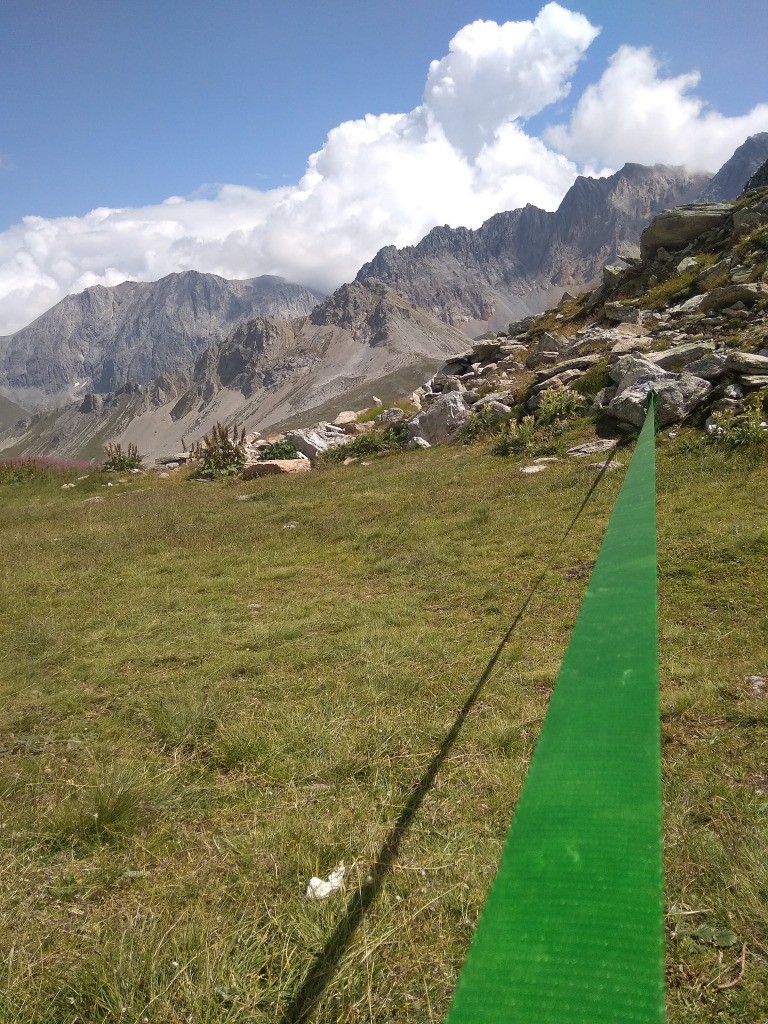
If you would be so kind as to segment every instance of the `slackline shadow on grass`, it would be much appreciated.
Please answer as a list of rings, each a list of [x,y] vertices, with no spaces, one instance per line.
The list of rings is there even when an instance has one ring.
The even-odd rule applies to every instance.
[[[401,843],[409,829],[425,797],[432,787],[439,771],[455,743],[466,719],[472,710],[506,646],[538,591],[555,558],[576,524],[619,448],[629,442],[622,438],[610,451],[599,472],[591,484],[574,516],[527,595],[467,699],[423,774],[411,791],[408,799],[396,820],[387,834],[365,881],[351,896],[344,915],[329,936],[312,963],[305,978],[281,1015],[279,1024],[305,1024],[336,973],[341,959],[351,942],[360,924],[376,900],[399,852]]]

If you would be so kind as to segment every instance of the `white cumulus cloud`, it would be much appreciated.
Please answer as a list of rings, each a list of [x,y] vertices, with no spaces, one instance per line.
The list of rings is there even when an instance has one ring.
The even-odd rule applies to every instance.
[[[272,273],[328,292],[348,279],[384,245],[412,245],[437,223],[475,227],[496,212],[530,203],[554,210],[581,168],[617,168],[626,161],[685,163],[716,169],[749,134],[768,127],[768,107],[760,106],[742,117],[727,118],[709,109],[691,93],[700,81],[696,73],[665,79],[650,51],[622,46],[598,82],[577,99],[570,121],[536,137],[526,122],[569,94],[572,73],[599,31],[581,14],[548,2],[534,20],[510,22],[477,21],[462,28],[450,42],[447,55],[430,65],[421,104],[408,113],[373,114],[332,128],[320,150],[310,156],[302,179],[293,185],[267,191],[231,184],[202,188],[195,194],[140,208],[95,209],[83,217],[28,217],[0,234],[0,336],[26,325],[65,295],[95,284],[113,285],[127,279],[155,280],[171,272],[194,269],[236,279]]]
[[[586,89],[576,105],[568,124],[553,127],[544,135],[550,144],[577,162],[588,162],[619,167],[626,162],[683,164],[695,169],[716,171],[751,134],[768,130],[768,104],[759,104],[742,116],[725,117],[691,92],[700,84],[701,74],[695,71],[673,77],[664,77],[661,66],[649,49],[624,45],[613,56],[599,81]]]
[[[577,173],[577,165],[523,130],[525,119],[568,92],[568,79],[598,31],[583,16],[549,2],[532,22],[476,22],[460,30],[451,42],[448,55],[430,66],[422,104],[409,113],[372,115],[334,127],[321,150],[310,156],[304,177],[296,185],[267,192],[229,184],[189,197],[173,197],[157,205],[131,209],[98,209],[82,217],[28,218],[0,234],[0,335],[19,329],[68,293],[96,284],[112,285],[126,279],[152,280],[172,272],[191,268],[235,278],[271,273],[327,291],[348,279],[385,244],[414,244],[435,224],[477,226],[494,213],[530,202],[554,210]]]

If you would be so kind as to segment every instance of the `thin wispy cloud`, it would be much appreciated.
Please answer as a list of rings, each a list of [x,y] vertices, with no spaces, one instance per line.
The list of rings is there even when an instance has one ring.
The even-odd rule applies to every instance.
[[[697,72],[668,78],[650,51],[623,45],[580,97],[570,95],[573,75],[599,31],[585,16],[549,2],[532,21],[505,22],[478,21],[464,27],[452,38],[446,55],[427,68],[422,102],[408,113],[375,113],[333,128],[319,151],[309,156],[304,176],[295,184],[268,191],[234,184],[200,188],[194,195],[139,208],[97,209],[82,217],[28,218],[0,234],[0,335],[22,327],[67,294],[95,284],[112,285],[126,279],[153,280],[172,272],[195,268],[234,279],[272,273],[328,292],[353,275],[381,246],[414,244],[435,224],[477,226],[495,212],[530,204],[554,210],[579,172],[618,169],[625,161],[677,163],[715,171],[750,133],[768,129],[768,106],[761,105],[739,117],[724,117],[696,96]],[[573,106],[568,121],[536,135],[528,122],[567,97]]]

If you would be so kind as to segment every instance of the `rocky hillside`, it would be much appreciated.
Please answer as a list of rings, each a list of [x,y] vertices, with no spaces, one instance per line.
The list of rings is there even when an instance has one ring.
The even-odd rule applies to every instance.
[[[736,200],[751,177],[768,158],[768,131],[752,135],[740,146],[712,179],[698,198],[698,202],[719,202]]]
[[[358,281],[373,276],[412,299],[418,305],[473,336],[550,307],[567,290],[578,292],[598,278],[604,264],[633,253],[642,230],[659,211],[696,200],[710,177],[692,173],[682,168],[629,164],[612,176],[599,179],[579,177],[554,213],[531,206],[493,216],[478,229],[437,227],[415,246],[398,249],[389,245],[359,271]]]
[[[237,421],[250,429],[261,429],[339,397],[400,370],[399,382],[417,386],[424,373],[467,345],[463,335],[417,307],[381,283],[374,281],[345,285],[306,316],[291,319],[261,318],[242,324],[225,340],[212,344],[190,367],[159,375],[147,385],[129,384],[108,395],[89,393],[81,401],[55,413],[34,417],[22,430],[7,431],[0,445],[18,454],[99,454],[99,446],[109,439],[134,442],[150,457],[199,438],[217,421]]]
[[[749,191],[735,203],[699,204],[668,211],[656,218],[641,236],[641,256],[625,267],[606,266],[603,282],[597,289],[546,314],[513,325],[509,333],[479,343],[449,362],[415,394],[427,410],[409,423],[410,438],[433,443],[436,438],[447,439],[474,415],[491,419],[514,418],[514,408],[535,416],[543,404],[565,410],[589,402],[609,433],[638,428],[644,420],[649,389],[656,391],[659,426],[667,426],[685,419],[716,431],[738,427],[750,393],[768,394],[768,188]]]
[[[27,408],[49,407],[92,390],[98,394],[113,391],[128,381],[142,383],[186,365],[245,318],[257,316],[289,317],[308,313],[324,296],[271,275],[235,282],[210,274],[189,271],[170,275],[154,283],[126,282],[111,288],[96,286],[64,299],[25,328],[0,340],[0,392]]]
[[[737,445],[768,439],[768,188],[749,191],[735,203],[697,204],[668,211],[656,218],[641,236],[641,254],[622,267],[607,265],[601,286],[540,316],[531,317],[449,359],[409,400],[419,411],[409,416],[400,408],[381,409],[373,422],[349,412],[335,420],[287,436],[310,460],[349,441],[349,436],[380,428],[379,441],[366,440],[366,450],[429,446],[494,433],[512,451],[552,452],[559,423],[589,410],[602,437],[568,453],[587,456],[610,449],[623,432],[636,431],[645,420],[649,389],[656,392],[659,427],[686,422]],[[262,475],[273,470],[255,461],[248,474]],[[524,469],[528,472],[545,471],[549,457]],[[256,461],[260,442],[257,438],[250,448]],[[354,455],[344,448],[337,455]]]

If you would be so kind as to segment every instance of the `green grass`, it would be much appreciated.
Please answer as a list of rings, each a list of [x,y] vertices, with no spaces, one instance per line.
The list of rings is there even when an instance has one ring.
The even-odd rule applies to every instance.
[[[67,491],[47,481],[3,489],[0,516],[2,742],[0,748],[0,1019],[5,1024],[276,1022],[345,910],[345,897],[310,903],[303,895],[308,878],[348,864],[348,894],[363,883],[379,849],[595,475],[581,460],[562,461],[537,476],[520,475],[520,460],[494,458],[485,444],[417,452],[296,477],[216,484],[133,476],[107,489],[98,473]],[[768,740],[768,698],[753,696],[745,677],[767,672],[768,624],[765,596],[767,469],[764,458],[703,445],[684,431],[659,449],[660,610],[670,1023],[762,1021],[768,972],[768,784],[764,754]],[[622,472],[607,473],[555,562],[403,839],[399,857],[317,1004],[315,1022],[442,1021],[494,868]],[[703,923],[735,934],[736,944],[721,949],[691,931]],[[745,976],[735,988],[715,993],[706,982],[735,980],[743,942],[747,943]]]

